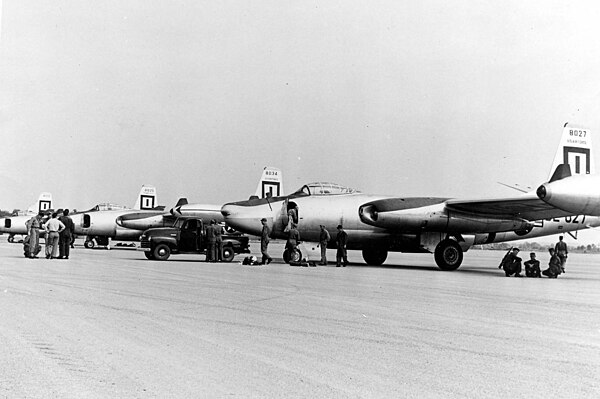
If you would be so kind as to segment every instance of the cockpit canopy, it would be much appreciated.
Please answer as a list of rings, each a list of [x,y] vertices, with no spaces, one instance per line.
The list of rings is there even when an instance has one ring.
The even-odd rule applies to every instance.
[[[314,195],[332,195],[349,194],[358,193],[361,192],[353,188],[348,187],[333,183],[323,182],[313,182],[305,185],[295,192],[295,194]]]

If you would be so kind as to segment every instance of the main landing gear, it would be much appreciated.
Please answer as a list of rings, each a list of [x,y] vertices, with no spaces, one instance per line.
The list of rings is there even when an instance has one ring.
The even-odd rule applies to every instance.
[[[441,270],[448,271],[456,270],[461,265],[463,258],[463,253],[462,249],[458,243],[454,240],[448,238],[439,242],[435,249],[434,256],[436,263]]]

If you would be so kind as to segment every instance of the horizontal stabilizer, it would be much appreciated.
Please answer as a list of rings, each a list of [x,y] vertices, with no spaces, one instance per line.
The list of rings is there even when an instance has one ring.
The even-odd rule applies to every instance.
[[[552,182],[563,179],[572,175],[571,173],[571,169],[569,164],[559,164],[548,182]]]
[[[187,205],[188,203],[188,202],[187,198],[182,198],[184,197],[180,198],[179,199],[176,204],[175,207],[178,207],[183,205]]]

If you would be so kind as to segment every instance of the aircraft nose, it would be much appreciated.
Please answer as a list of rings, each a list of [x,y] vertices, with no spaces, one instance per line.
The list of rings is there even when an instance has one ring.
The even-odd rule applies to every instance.
[[[239,231],[249,234],[256,235],[260,235],[262,229],[262,225],[260,221],[263,215],[258,215],[252,207],[236,205],[230,203],[222,206],[221,213],[224,217],[227,225]]]

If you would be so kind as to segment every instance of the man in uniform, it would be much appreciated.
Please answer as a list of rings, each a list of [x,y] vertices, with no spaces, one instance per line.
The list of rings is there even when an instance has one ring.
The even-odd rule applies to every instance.
[[[46,235],[46,259],[53,259],[58,257],[58,248],[59,234],[65,229],[65,225],[57,218],[57,212],[51,214],[51,219],[47,221],[45,225]]]
[[[559,236],[559,242],[557,242],[554,249],[556,254],[560,260],[560,264],[561,270],[564,274],[565,270],[565,265],[567,260],[568,250],[567,245],[563,240],[563,236]]]
[[[215,245],[215,249],[217,257],[216,259],[220,262],[224,261],[223,260],[223,247],[222,234],[222,230],[221,225],[217,224],[215,224],[216,241]]]
[[[270,239],[270,230],[267,224],[267,219],[262,217],[261,221],[262,227],[263,225],[261,236],[261,242],[262,264],[268,264],[272,262],[272,257],[268,253],[268,246]]]
[[[286,248],[290,257],[300,242],[300,236],[296,223],[292,223],[291,228],[289,232],[288,239],[286,244]]]
[[[348,263],[346,246],[347,244],[347,233],[343,229],[343,227],[340,223],[337,227],[338,232],[336,238],[337,251],[336,252],[336,267],[340,267],[343,259],[343,267],[346,267]]]
[[[72,220],[69,216],[69,209],[65,209],[62,216],[58,219],[65,225],[65,229],[59,234],[59,259],[69,259],[71,241],[74,235],[74,224]]]
[[[206,232],[207,244],[206,255],[205,262],[215,262],[217,258],[216,255],[216,237],[217,235],[215,223],[216,225],[216,221],[214,219],[210,221],[210,225],[206,228]]]
[[[522,277],[520,273],[522,269],[521,263],[522,259],[518,256],[519,248],[512,248],[504,257],[501,263],[501,267],[505,272],[506,277],[509,277],[514,274],[514,277]]]
[[[550,278],[555,278],[562,273],[560,258],[558,257],[554,248],[549,248],[549,252],[551,257],[549,263],[549,268],[545,270],[541,273]]]
[[[530,254],[530,260],[524,262],[525,268],[525,273],[527,277],[541,277],[540,264],[540,262],[536,259],[536,255],[533,251]]]
[[[41,251],[41,247],[39,244],[39,235],[40,229],[42,225],[41,221],[44,214],[40,211],[37,215],[34,216],[26,222],[26,226],[28,231],[29,241],[29,256],[31,259],[38,258],[37,254]]]
[[[320,234],[319,243],[321,251],[321,260],[320,265],[327,265],[327,259],[326,252],[329,240],[331,239],[329,232],[326,229],[324,225],[320,225]]]

